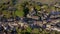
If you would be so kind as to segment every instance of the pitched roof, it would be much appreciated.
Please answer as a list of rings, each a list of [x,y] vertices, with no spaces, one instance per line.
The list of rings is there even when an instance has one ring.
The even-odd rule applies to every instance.
[[[53,11],[49,14],[54,15],[60,15],[60,12],[58,11],[53,12]]]

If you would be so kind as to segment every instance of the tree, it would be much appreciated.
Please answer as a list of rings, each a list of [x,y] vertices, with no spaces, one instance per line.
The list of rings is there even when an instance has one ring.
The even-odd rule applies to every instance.
[[[17,27],[16,26],[16,30],[18,34],[21,34],[21,29]]]
[[[35,28],[34,28],[31,33],[32,34],[39,34],[39,30]]]
[[[29,10],[26,6],[23,10],[24,14],[24,17],[27,17],[28,12],[29,14]]]
[[[28,6],[28,2],[24,2],[22,6],[23,7],[24,17],[27,17],[27,15],[29,12],[29,8],[26,6]]]

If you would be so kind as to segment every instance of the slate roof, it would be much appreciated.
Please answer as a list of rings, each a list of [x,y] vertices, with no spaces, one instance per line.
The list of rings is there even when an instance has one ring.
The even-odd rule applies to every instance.
[[[53,12],[53,11],[49,13],[52,15],[60,15],[60,12],[58,11]]]

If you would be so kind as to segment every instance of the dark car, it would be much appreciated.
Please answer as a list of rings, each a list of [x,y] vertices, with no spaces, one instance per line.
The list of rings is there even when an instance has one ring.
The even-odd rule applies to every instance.
[[[46,24],[45,24],[41,27],[45,29],[46,28]]]
[[[21,19],[19,18],[21,17],[17,16],[15,17],[16,21],[19,21]]]
[[[28,19],[27,18],[23,18],[22,22],[23,21],[24,22],[28,22]]]

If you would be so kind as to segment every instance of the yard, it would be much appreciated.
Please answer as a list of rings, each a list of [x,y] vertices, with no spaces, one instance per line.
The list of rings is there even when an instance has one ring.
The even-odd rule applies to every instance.
[[[23,11],[16,11],[15,14],[20,17],[23,17],[23,13],[24,15]]]

